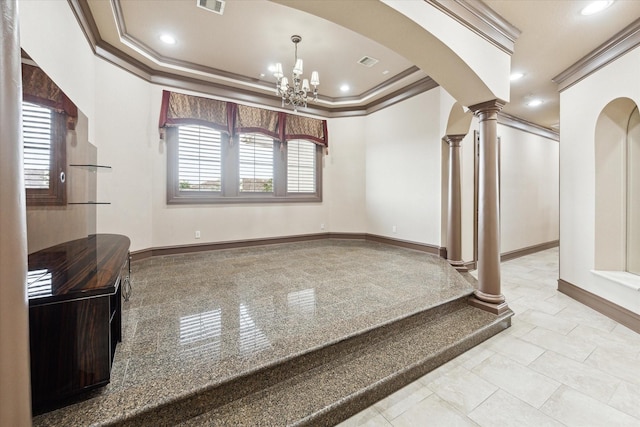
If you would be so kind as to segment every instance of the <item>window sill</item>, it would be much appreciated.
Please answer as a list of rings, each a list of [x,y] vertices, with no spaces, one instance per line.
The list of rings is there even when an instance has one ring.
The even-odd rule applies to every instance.
[[[604,278],[634,290],[640,292],[640,276],[628,272],[622,271],[612,271],[594,270],[590,270],[593,274]]]
[[[169,197],[167,201],[167,205],[187,205],[210,204],[249,204],[253,203],[268,204],[291,203],[322,203],[322,197],[317,195],[307,195],[280,197],[259,195],[245,196],[230,197],[190,196],[183,196]]]

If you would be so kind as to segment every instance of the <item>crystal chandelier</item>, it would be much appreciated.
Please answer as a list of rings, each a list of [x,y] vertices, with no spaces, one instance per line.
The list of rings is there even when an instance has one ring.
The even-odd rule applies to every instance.
[[[297,48],[298,44],[303,38],[298,35],[292,35],[291,40],[295,46],[295,59],[291,82],[283,75],[282,63],[276,63],[273,75],[277,79],[276,86],[276,94],[282,98],[282,106],[287,105],[292,105],[295,112],[299,106],[307,107],[307,101],[310,97],[311,93],[310,84],[313,85],[312,100],[317,102],[317,87],[319,84],[319,75],[317,71],[312,72],[310,82],[307,78],[302,79],[303,69],[303,60],[298,58],[297,53]]]

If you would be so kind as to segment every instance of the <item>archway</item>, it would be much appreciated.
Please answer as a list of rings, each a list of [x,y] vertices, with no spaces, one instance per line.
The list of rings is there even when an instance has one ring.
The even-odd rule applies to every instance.
[[[464,106],[470,106],[494,99],[509,101],[510,55],[477,35],[427,2],[409,1],[371,1],[364,3],[360,0],[321,1],[273,0],[273,1],[323,18],[370,38],[402,55],[424,71]]]

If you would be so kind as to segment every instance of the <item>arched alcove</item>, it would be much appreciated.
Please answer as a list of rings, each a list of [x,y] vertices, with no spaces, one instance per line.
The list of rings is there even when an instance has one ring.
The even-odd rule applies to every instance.
[[[637,169],[633,174],[633,168],[629,167],[635,156],[635,164],[640,158],[640,119],[636,103],[628,98],[619,98],[608,103],[600,114],[596,123],[595,138],[595,251],[594,266],[595,270],[628,271],[627,265],[632,266],[640,263],[629,262],[629,257],[640,257],[640,245],[637,241],[639,236],[636,230],[640,228],[640,200],[629,191],[634,187],[640,188]],[[635,241],[631,236],[636,235]]]
[[[627,271],[635,274],[640,275],[640,115],[637,105],[633,111],[629,120],[627,132],[627,224]]]

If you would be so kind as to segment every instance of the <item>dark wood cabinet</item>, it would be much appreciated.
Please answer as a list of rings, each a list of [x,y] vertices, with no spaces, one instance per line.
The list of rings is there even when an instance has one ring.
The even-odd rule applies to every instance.
[[[35,411],[57,404],[74,395],[109,383],[111,367],[117,343],[121,341],[121,300],[122,284],[129,279],[129,239],[124,236],[109,234],[97,234],[41,250],[29,255],[28,289],[29,305],[32,400]]]

